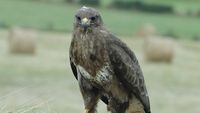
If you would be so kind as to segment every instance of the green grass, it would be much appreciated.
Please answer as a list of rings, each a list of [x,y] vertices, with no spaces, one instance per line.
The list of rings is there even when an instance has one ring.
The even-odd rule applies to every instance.
[[[51,33],[39,32],[37,54],[33,56],[25,55],[13,55],[9,53],[8,43],[7,41],[8,31],[0,30],[0,109],[1,113],[6,113],[10,112],[15,113],[79,113],[83,112],[83,102],[78,88],[78,84],[73,76],[69,65],[68,52],[71,35],[60,33]],[[133,51],[134,50],[143,70],[151,101],[152,113],[199,113],[200,97],[199,99],[200,92],[199,88],[200,84],[199,79],[200,69],[200,47],[199,42],[185,41],[178,41],[175,47],[176,51],[175,58],[172,64],[158,63],[149,63],[144,60],[143,55],[143,42],[141,38],[133,38],[129,37],[123,39]],[[101,103],[99,106],[99,113],[106,113],[106,107]]]
[[[28,27],[32,27],[38,29],[48,29],[50,25],[51,27],[53,24],[54,29],[57,30],[64,30],[69,32],[72,28],[73,22],[73,16],[72,16],[75,12],[77,8],[73,8],[72,6],[68,6],[60,4],[47,4],[42,2],[26,1],[9,1],[3,0],[1,1],[0,2],[1,6],[0,7],[0,13],[2,14],[1,19],[0,17],[1,22],[5,22],[8,26],[18,25]]]
[[[35,1],[17,0],[10,1],[6,0],[0,0],[0,15],[1,13],[0,21],[0,25],[13,26],[19,26],[30,27],[42,30],[51,30],[58,31],[71,32],[73,28],[73,21],[74,15],[77,10],[80,6],[66,4],[62,4],[58,2],[48,3]],[[100,8],[101,13],[103,17],[105,24],[109,30],[117,34],[124,36],[131,36],[135,34],[139,26],[143,25],[145,23],[153,23],[157,27],[158,31],[164,34],[169,31],[173,31],[177,35],[182,38],[190,38],[196,36],[200,36],[199,28],[200,24],[199,18],[193,17],[181,17],[173,15],[161,15],[157,14],[143,13],[128,11],[123,11],[111,9],[104,8]]]

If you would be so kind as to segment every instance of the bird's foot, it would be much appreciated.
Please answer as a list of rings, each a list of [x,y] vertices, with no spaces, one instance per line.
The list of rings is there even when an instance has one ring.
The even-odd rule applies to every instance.
[[[84,113],[89,113],[89,110],[87,109],[85,109]]]

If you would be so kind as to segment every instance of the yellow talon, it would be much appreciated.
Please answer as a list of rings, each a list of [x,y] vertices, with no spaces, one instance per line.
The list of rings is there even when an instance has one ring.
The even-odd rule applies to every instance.
[[[89,113],[89,110],[87,109],[85,109],[84,113]]]

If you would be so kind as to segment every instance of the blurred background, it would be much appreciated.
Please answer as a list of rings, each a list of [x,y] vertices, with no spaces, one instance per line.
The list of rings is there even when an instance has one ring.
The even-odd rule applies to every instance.
[[[0,113],[80,113],[84,110],[82,98],[76,81],[70,69],[68,55],[73,27],[74,15],[78,9],[84,5],[94,7],[100,11],[106,27],[113,33],[126,43],[135,53],[139,61],[143,71],[150,98],[152,113],[200,113],[200,92],[199,88],[200,84],[200,0],[0,0]],[[104,104],[100,102],[98,107],[99,113],[108,113]]]

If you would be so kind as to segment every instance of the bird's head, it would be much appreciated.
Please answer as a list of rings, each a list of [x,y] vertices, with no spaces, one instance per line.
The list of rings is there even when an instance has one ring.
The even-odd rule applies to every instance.
[[[92,30],[93,28],[98,27],[103,25],[103,21],[102,20],[99,12],[93,8],[83,6],[83,7],[79,9],[75,16],[75,28],[79,28],[81,30],[85,32],[88,30]]]

